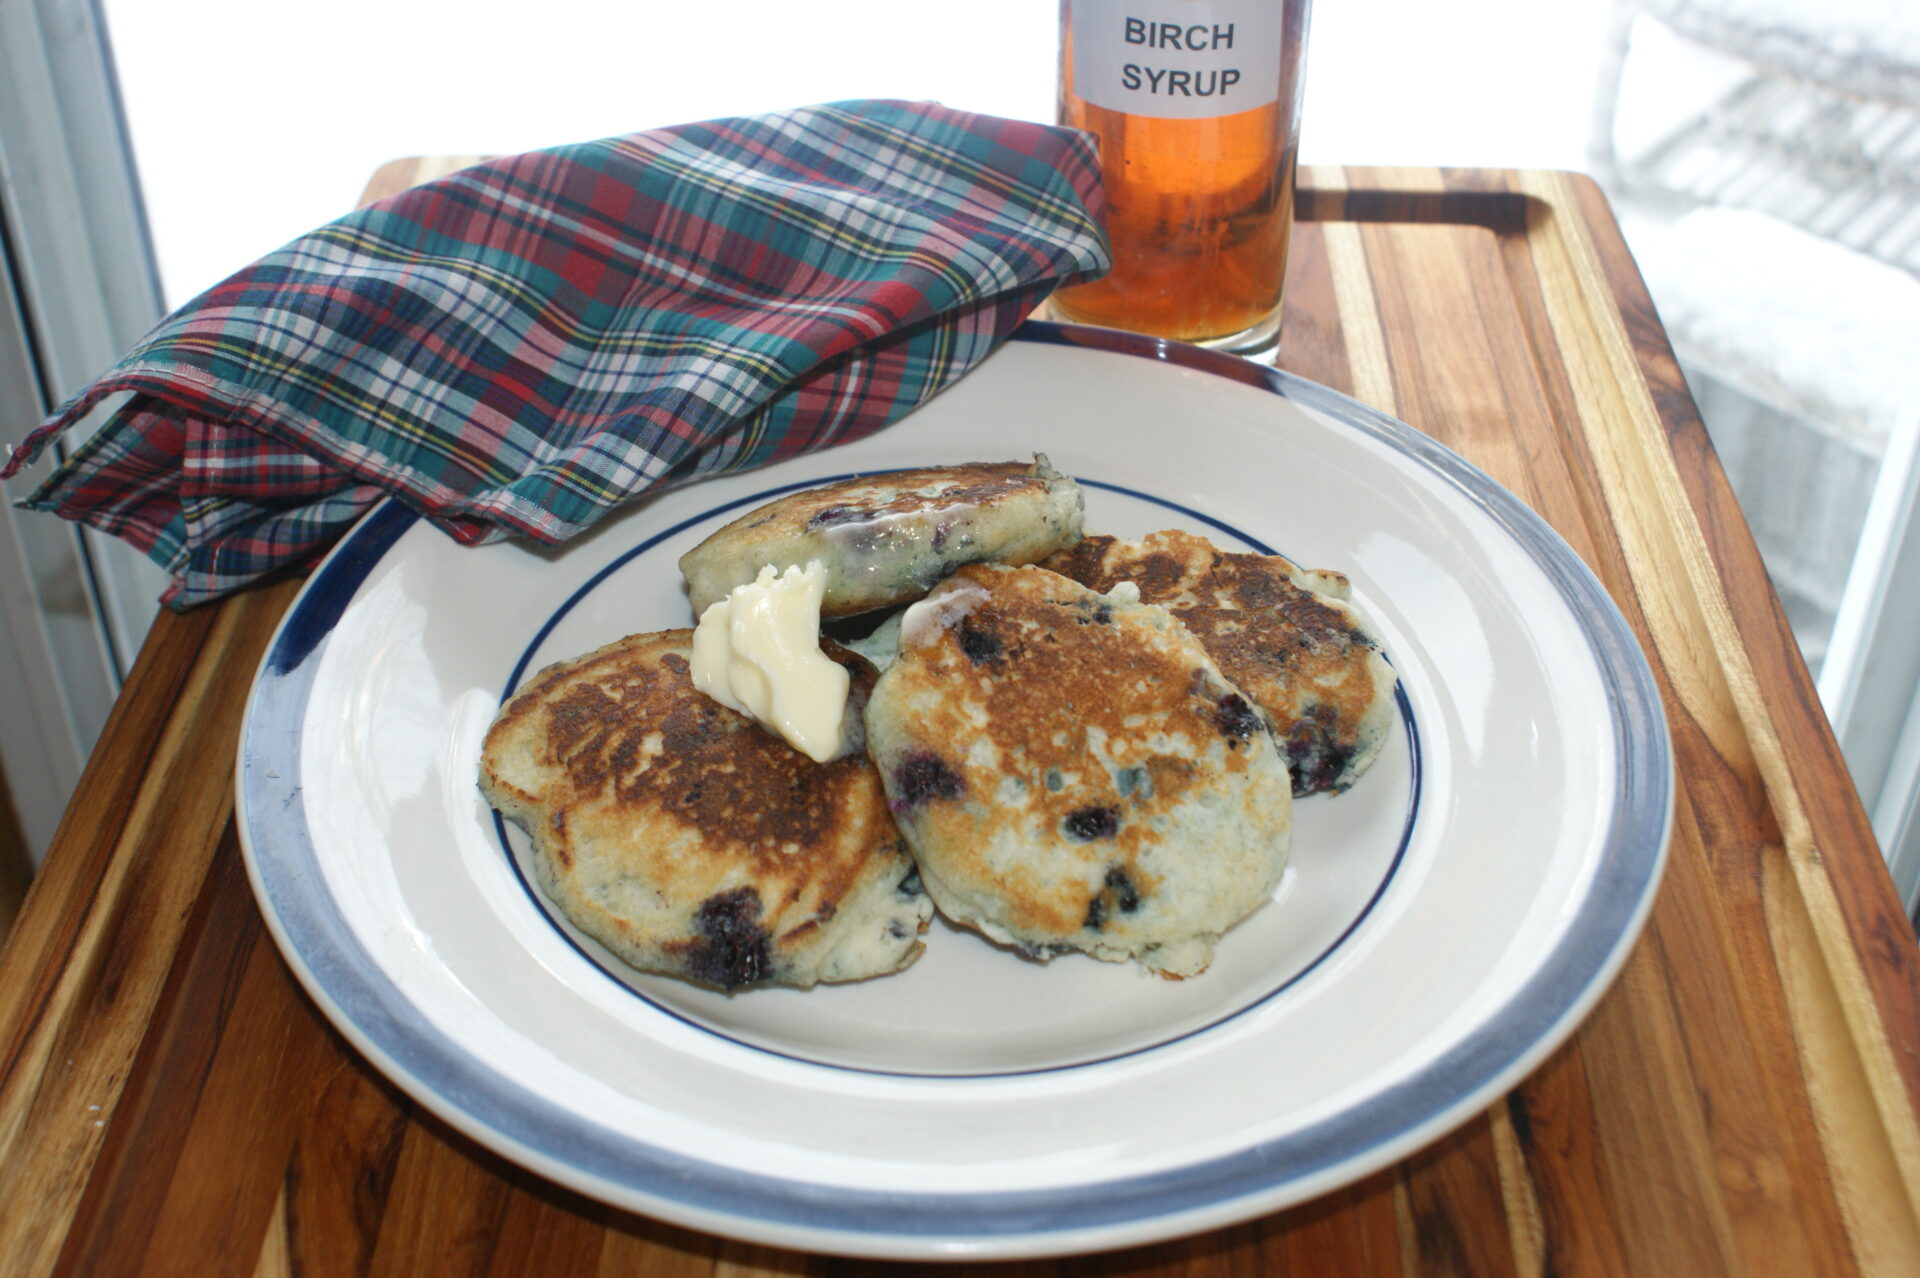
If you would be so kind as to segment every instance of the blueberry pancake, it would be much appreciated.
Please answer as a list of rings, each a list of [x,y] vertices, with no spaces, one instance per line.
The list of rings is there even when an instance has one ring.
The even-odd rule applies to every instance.
[[[1190,629],[1224,672],[1253,702],[1284,750],[1292,774],[1295,797],[1347,789],[1375,759],[1393,724],[1395,675],[1360,612],[1350,603],[1348,579],[1338,573],[1301,570],[1283,557],[1221,552],[1202,536],[1163,530],[1134,543],[1095,535],[1045,561],[1045,566],[1099,591],[1121,582],[1134,582],[1144,601],[1165,606]]]
[[[826,567],[828,576],[822,615],[835,618],[916,599],[960,565],[975,562],[1031,563],[1073,544],[1081,535],[1083,494],[1071,478],[1056,472],[1041,455],[1032,463],[979,463],[901,471],[851,479],[794,493],[756,509],[716,531],[680,559],[695,617],[736,587],[751,582],[767,564],[781,569],[819,559]]]
[[[966,566],[911,608],[902,620],[897,658],[877,683],[866,711],[868,747],[936,907],[954,921],[1039,958],[1070,948],[1180,978],[1206,969],[1219,935],[1270,898],[1288,855],[1292,802],[1286,765],[1255,711],[1174,616],[1122,586],[1105,596],[1039,567]]]
[[[857,980],[896,971],[915,959],[931,912],[872,765],[861,752],[821,765],[740,714],[697,691],[690,678],[691,630],[635,635],[540,672],[502,708],[484,741],[480,785],[488,802],[530,834],[539,886],[575,924],[633,967],[727,990],[766,984],[800,986]],[[852,724],[876,676],[864,658],[826,645],[853,676]]]

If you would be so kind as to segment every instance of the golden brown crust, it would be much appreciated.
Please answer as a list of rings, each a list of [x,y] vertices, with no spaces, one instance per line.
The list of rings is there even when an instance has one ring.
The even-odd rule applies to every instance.
[[[949,884],[991,885],[1004,926],[1020,935],[1064,942],[1110,930],[1161,892],[1167,819],[1205,795],[1215,798],[1256,766],[1254,737],[1284,801],[1286,781],[1253,709],[1211,666],[1192,639],[1163,612],[1112,603],[1052,572],[1030,566],[1010,571],[981,565],[961,568],[940,590],[952,613],[902,632],[902,658],[886,676],[900,731],[919,743],[889,762],[892,800],[928,871],[928,849],[938,848],[940,878]],[[1015,859],[1002,851],[1018,844],[1029,851]]]
[[[691,631],[677,631],[668,642],[599,651],[582,664],[554,675],[515,699],[501,720],[508,725],[532,719],[543,736],[542,754],[564,778],[565,802],[549,803],[550,819],[558,825],[574,807],[591,804],[600,820],[651,821],[664,816],[700,832],[730,856],[752,861],[757,876],[777,872],[795,846],[830,846],[846,834],[848,792],[864,789],[868,767],[858,755],[817,765],[778,738],[693,688],[686,649]],[[842,649],[837,654],[867,693],[875,677],[869,664]]]
[[[768,953],[753,969],[757,981],[783,950],[803,945],[883,861],[904,873],[905,853],[872,764],[860,753],[818,765],[749,719],[696,691],[690,673],[691,629],[631,636],[585,656],[543,670],[502,709],[483,745],[482,787],[489,800],[528,830],[560,891],[556,899],[589,931],[638,936],[631,922],[607,903],[643,883],[666,917],[692,918],[695,934],[650,936],[666,954],[682,954],[706,944],[704,933],[720,933],[736,954],[740,936]],[[851,714],[857,718],[876,677],[871,663],[829,641],[825,649],[853,675]],[[719,968],[687,974],[722,985],[754,983]]]
[[[1143,601],[1167,607],[1197,637],[1228,678],[1252,698],[1288,752],[1295,771],[1295,794],[1342,788],[1353,780],[1349,764],[1362,750],[1362,726],[1378,716],[1380,699],[1391,687],[1391,675],[1374,657],[1378,647],[1351,606],[1296,583],[1297,567],[1283,557],[1220,551],[1202,536],[1162,530],[1131,544],[1110,536],[1092,536],[1044,561],[1044,566],[1102,592],[1125,580],[1136,583]]]

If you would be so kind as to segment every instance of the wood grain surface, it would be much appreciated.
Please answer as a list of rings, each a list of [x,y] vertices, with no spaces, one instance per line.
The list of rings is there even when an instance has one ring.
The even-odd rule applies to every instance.
[[[1126,1252],[976,1268],[999,1275],[1843,1275],[1920,1274],[1920,955],[1766,575],[1623,241],[1597,188],[1580,177],[1536,172],[1312,169],[1303,181],[1280,364],[1390,412],[1461,452],[1537,509],[1593,568],[1644,642],[1666,703],[1681,782],[1670,865],[1645,934],[1616,984],[1573,1038],[1499,1104],[1400,1165],[1311,1203],[1233,1228]],[[556,1187],[476,1146],[416,1106],[347,1046],[293,982],[255,908],[236,849],[230,764],[253,666],[298,584],[289,580],[156,625],[0,963],[0,1266],[6,1274],[868,1275],[904,1267],[772,1251],[645,1220]],[[453,167],[444,160],[395,162],[376,176],[369,199]]]
[[[0,946],[4,944],[32,876],[32,862],[4,774],[0,771]]]

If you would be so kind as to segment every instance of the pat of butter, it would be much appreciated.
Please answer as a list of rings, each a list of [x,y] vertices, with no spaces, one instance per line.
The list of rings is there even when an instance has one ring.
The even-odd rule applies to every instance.
[[[737,711],[749,715],[817,762],[827,762],[843,753],[844,723],[850,680],[849,672],[819,650],[819,617],[826,581],[825,567],[817,560],[781,573],[771,564],[761,570],[755,582],[738,587],[703,611],[694,635],[691,671],[695,688]]]

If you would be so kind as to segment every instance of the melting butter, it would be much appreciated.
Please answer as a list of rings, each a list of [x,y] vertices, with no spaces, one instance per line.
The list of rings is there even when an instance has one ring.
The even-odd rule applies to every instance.
[[[956,584],[936,591],[910,605],[902,615],[899,634],[899,645],[901,649],[926,645],[937,640],[941,631],[955,626],[978,606],[989,598],[988,592],[977,586]]]
[[[850,681],[849,672],[819,650],[819,617],[826,581],[825,566],[817,560],[779,572],[772,564],[762,568],[755,582],[738,587],[702,612],[694,635],[691,671],[696,689],[735,710],[749,715],[817,762],[826,762],[843,753],[845,717]]]

